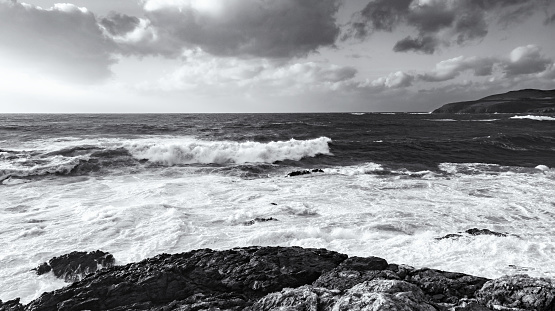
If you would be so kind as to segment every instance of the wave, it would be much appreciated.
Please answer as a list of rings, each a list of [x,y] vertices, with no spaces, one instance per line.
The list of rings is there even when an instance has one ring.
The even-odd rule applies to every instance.
[[[509,118],[512,119],[527,119],[539,121],[555,121],[555,117],[545,116],[536,116],[532,115],[520,116],[516,115],[514,116]]]
[[[330,138],[324,137],[308,140],[273,141],[269,143],[221,141],[207,141],[186,137],[159,137],[130,140],[112,139],[105,140],[67,141],[62,144],[45,143],[30,150],[0,150],[0,174],[3,180],[13,177],[28,177],[50,175],[81,175],[93,173],[103,173],[107,171],[131,171],[145,167],[161,165],[166,166],[197,164],[208,164],[225,165],[221,173],[250,177],[267,176],[268,165],[281,161],[298,161],[307,157],[314,157],[321,154],[331,155],[328,144],[332,142]],[[225,167],[231,167],[231,171],[226,171]]]
[[[257,163],[272,163],[287,160],[298,161],[306,157],[313,157],[321,154],[330,155],[330,150],[328,145],[332,139],[325,137],[315,139],[307,140],[274,141],[266,143],[253,142],[211,141],[203,141],[194,139],[171,142],[149,143],[132,143],[126,147],[134,157],[165,165],[194,164],[234,164]]]

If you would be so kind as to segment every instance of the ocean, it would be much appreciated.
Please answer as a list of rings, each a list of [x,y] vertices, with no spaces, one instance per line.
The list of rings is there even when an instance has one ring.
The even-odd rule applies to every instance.
[[[0,300],[19,298],[26,303],[48,291],[68,285],[50,274],[39,276],[30,270],[53,257],[75,251],[102,250],[113,254],[118,265],[133,262],[162,253],[177,253],[202,248],[223,249],[253,245],[272,245],[326,248],[354,256],[378,256],[394,263],[461,272],[490,278],[523,273],[533,276],[555,277],[555,115],[475,114],[342,114],[123,114],[119,115],[69,114],[0,114]],[[448,234],[459,233],[471,228],[488,229],[508,236],[460,234],[458,238],[437,239]],[[311,173],[288,177],[291,172],[306,170]]]

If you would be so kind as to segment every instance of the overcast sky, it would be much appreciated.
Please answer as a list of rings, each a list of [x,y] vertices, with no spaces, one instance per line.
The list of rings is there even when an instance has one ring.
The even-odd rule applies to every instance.
[[[551,0],[168,0],[69,0],[65,3],[49,0],[0,0],[0,112],[319,112],[342,111],[429,111],[448,102],[477,99],[491,94],[526,88],[555,89],[555,1]]]

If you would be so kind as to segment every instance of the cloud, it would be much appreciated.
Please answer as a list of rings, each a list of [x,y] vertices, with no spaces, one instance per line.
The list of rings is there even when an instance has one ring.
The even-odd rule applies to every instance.
[[[392,73],[385,77],[381,77],[371,82],[371,86],[381,88],[403,88],[411,86],[415,78],[413,75],[400,71]]]
[[[340,84],[353,79],[358,72],[355,68],[347,66],[340,66],[323,62],[279,62],[261,58],[255,59],[244,59],[236,57],[214,57],[207,53],[200,50],[186,52],[186,60],[181,67],[163,78],[155,85],[143,86],[143,88],[155,88],[167,91],[180,91],[193,90],[197,93],[203,93],[210,96],[214,95],[214,89],[221,93],[235,94],[239,91],[244,92],[256,92],[268,95],[302,93],[312,90],[327,91],[338,88]]]
[[[46,9],[12,1],[0,1],[0,40],[2,44],[0,48],[0,54],[19,61],[13,66],[18,66],[22,71],[39,72],[46,72],[58,77],[80,82],[89,82],[98,81],[109,77],[111,73],[109,68],[115,61],[112,54],[117,48],[114,42],[105,37],[102,30],[97,23],[95,16],[85,8],[80,8],[71,4],[56,4],[52,8]]]
[[[411,51],[422,52],[426,54],[433,54],[438,44],[436,38],[429,36],[424,36],[416,38],[413,38],[409,36],[401,40],[396,43],[393,49],[396,52],[404,52]]]
[[[544,20],[544,24],[547,25],[555,25],[555,13],[550,16],[549,16]]]
[[[439,62],[435,67],[435,69],[431,72],[417,76],[420,80],[428,82],[440,82],[450,80],[455,78],[465,71],[473,71],[475,76],[488,76],[492,74],[494,65],[498,61],[493,58],[484,58],[472,57],[466,58],[462,56]]]
[[[159,37],[156,43],[160,47],[179,52],[184,49],[200,48],[207,53],[218,56],[262,57],[273,58],[290,58],[304,56],[323,46],[333,46],[339,33],[339,28],[335,21],[335,15],[339,6],[339,0],[287,0],[277,1],[255,0],[146,0],[144,6],[146,14]]]
[[[509,60],[503,64],[505,75],[509,77],[528,74],[534,74],[544,72],[553,61],[550,59],[542,55],[540,47],[533,45],[528,45],[515,48],[510,54]]]
[[[396,43],[393,51],[400,52],[406,52],[411,51],[432,54],[440,47],[454,44],[461,45],[473,40],[478,40],[486,36],[493,16],[498,15],[498,22],[506,27],[508,24],[521,21],[529,17],[546,5],[540,0],[523,1],[519,0],[372,0],[359,12],[354,17],[345,37],[352,37],[363,39],[378,31],[391,32],[400,26],[404,25],[416,30],[416,36],[408,36]]]

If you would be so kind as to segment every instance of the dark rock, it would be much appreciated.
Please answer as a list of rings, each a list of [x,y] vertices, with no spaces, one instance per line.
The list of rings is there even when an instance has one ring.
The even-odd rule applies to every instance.
[[[526,90],[513,91],[502,94],[493,95],[474,101],[459,102],[446,104],[432,112],[434,113],[548,113],[555,112],[555,90],[546,90],[524,89]]]
[[[481,229],[473,228],[465,231],[467,233],[474,236],[481,235],[492,235],[500,237],[506,237],[507,235],[508,234],[497,232],[496,232],[486,229]]]
[[[473,236],[484,235],[492,235],[500,237],[506,237],[509,235],[506,233],[504,233],[492,231],[488,229],[484,229],[472,228],[462,232],[460,232],[456,234],[449,234],[442,237],[436,238],[436,240],[440,240],[452,238],[455,239],[459,238],[463,236],[462,233],[466,233]]]
[[[323,272],[333,269],[348,256],[323,249],[305,249],[298,247],[248,247],[222,251],[203,249],[175,255],[164,254],[136,263],[104,269],[69,286],[43,295],[29,304],[26,310],[75,310],[79,309],[102,310],[153,309],[159,310],[172,303],[184,310],[208,309],[224,303],[227,299],[217,299],[222,296],[231,297],[237,308],[242,308],[268,293],[278,291],[286,287],[296,287],[314,282]]]
[[[108,268],[113,266],[115,261],[113,255],[102,251],[98,250],[91,252],[74,252],[50,259],[48,263],[43,263],[33,270],[39,275],[52,271],[56,277],[64,279],[67,282],[74,282],[80,280],[87,274],[96,272],[100,268]]]
[[[555,280],[542,278],[533,278],[526,275],[515,275],[513,276],[506,276],[493,280],[487,282],[476,294],[477,300],[488,307],[499,310],[522,310],[551,311],[555,311]]]
[[[314,169],[310,170],[295,171],[288,173],[287,176],[290,177],[296,176],[309,174],[316,173],[321,173],[325,172],[321,169]]]
[[[0,302],[0,311],[22,311],[24,310],[24,306],[20,303],[20,299],[18,298],[4,302],[1,299]]]
[[[489,279],[469,275],[461,273],[443,271],[439,270],[425,268],[415,270],[409,273],[405,279],[409,282],[418,286],[419,287],[436,302],[458,303],[461,298],[475,298],[475,292],[481,288]]]
[[[261,218],[257,217],[252,220],[247,221],[242,224],[248,226],[249,226],[254,224],[258,222],[278,221],[278,219],[272,217],[266,218]]]

